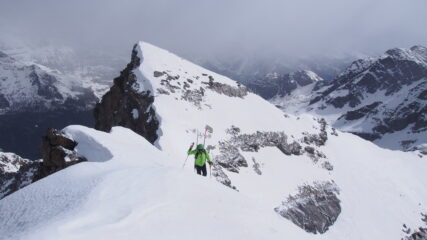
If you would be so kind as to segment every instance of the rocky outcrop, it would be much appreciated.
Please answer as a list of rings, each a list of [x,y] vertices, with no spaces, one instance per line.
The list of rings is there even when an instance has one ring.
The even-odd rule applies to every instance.
[[[214,161],[220,168],[214,169],[214,173],[217,169],[221,169],[221,172],[216,175],[219,182],[223,183],[227,186],[232,186],[231,183],[225,173],[222,169],[235,173],[239,173],[241,167],[247,167],[251,164],[256,174],[261,175],[262,173],[261,165],[253,158],[252,161],[248,161],[240,152],[258,152],[260,149],[268,147],[278,148],[284,155],[300,155],[305,154],[312,159],[315,164],[319,163],[321,167],[329,171],[333,171],[333,167],[331,163],[327,161],[319,161],[322,159],[326,159],[326,155],[317,149],[326,143],[328,136],[326,131],[327,127],[327,122],[323,119],[319,119],[319,134],[312,134],[304,133],[304,138],[297,140],[289,141],[289,137],[283,132],[263,131],[259,131],[249,134],[241,133],[240,128],[233,126],[226,130],[226,132],[229,138],[218,143],[219,150],[219,154],[215,156]]]
[[[401,239],[404,240],[427,240],[427,214],[425,214],[421,213],[422,219],[421,219],[425,226],[423,226],[413,230],[405,224],[403,224],[403,228],[402,231],[408,235]]]
[[[39,168],[39,162],[25,159],[13,153],[6,153],[0,152],[0,199],[28,185],[33,182],[33,179]]]
[[[314,234],[321,233],[325,233],[334,223],[337,219],[341,211],[340,201],[337,196],[340,192],[334,182],[317,182],[312,185],[305,185],[298,188],[298,193],[292,196],[289,196],[286,201],[282,202],[282,204],[274,209],[279,214],[283,217],[289,220],[306,231]]]
[[[226,131],[230,136],[230,140],[220,141],[219,145],[220,154],[215,158],[215,162],[229,171],[238,173],[240,167],[248,167],[248,161],[240,154],[239,150],[246,152],[256,152],[265,147],[276,147],[285,154],[290,155],[300,155],[302,152],[302,147],[297,142],[287,143],[288,138],[286,134],[282,132],[258,132],[251,134],[241,134],[239,127],[233,126]]]
[[[84,157],[79,156],[75,150],[78,143],[66,135],[61,131],[52,128],[48,128],[46,136],[42,137],[41,151],[43,156],[43,160],[32,161],[21,157],[13,153],[4,153],[0,152],[0,199],[38,180],[63,169],[80,162],[87,161]]]
[[[303,139],[304,143],[309,144],[314,144],[317,146],[323,146],[326,142],[328,138],[327,134],[326,129],[327,124],[325,119],[321,118],[322,119],[318,120],[320,127],[320,133],[318,134],[314,134],[304,133],[304,135],[305,135]]]
[[[34,180],[35,181],[67,167],[87,160],[83,157],[79,156],[74,150],[77,145],[77,143],[62,132],[55,129],[51,128],[47,130],[47,136],[42,137],[42,141],[41,150],[43,156],[43,160],[40,164],[39,170]]]
[[[152,104],[154,101],[154,97],[150,91],[145,91],[141,92],[137,90],[137,79],[133,71],[135,69],[141,64],[141,60],[137,55],[136,44],[132,52],[131,61],[123,71],[121,71],[120,76],[114,79],[114,84],[107,93],[103,96],[101,101],[96,106],[94,111],[95,121],[95,129],[109,132],[113,126],[122,126],[130,129],[144,137],[150,142],[153,143],[157,140],[158,136],[157,131],[159,127],[159,122]],[[163,72],[157,72],[155,76],[162,76]]]
[[[208,89],[210,89],[218,93],[223,94],[230,97],[238,97],[242,98],[246,96],[248,93],[248,89],[240,84],[238,82],[238,86],[236,87],[231,86],[223,83],[218,82],[214,82],[214,78],[211,76],[209,76],[209,82],[205,83],[204,81],[203,83],[208,85]]]

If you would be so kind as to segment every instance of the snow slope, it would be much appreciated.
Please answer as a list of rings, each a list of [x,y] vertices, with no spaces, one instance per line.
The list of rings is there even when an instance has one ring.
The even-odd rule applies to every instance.
[[[79,144],[75,150],[90,161],[72,166],[26,187],[0,201],[0,239],[176,239],[377,239],[398,239],[405,236],[402,224],[415,228],[422,224],[420,213],[425,212],[427,203],[426,178],[422,175],[427,171],[426,158],[417,152],[407,153],[382,149],[351,134],[338,132],[309,115],[285,116],[282,111],[232,80],[204,69],[166,51],[141,41],[136,47],[141,64],[134,72],[137,78],[134,89],[143,93],[150,92],[155,98],[152,106],[160,122],[155,148],[143,138],[126,128],[114,127],[110,134],[79,126],[68,126],[64,131]],[[322,234],[309,233],[274,211],[276,207],[293,208],[287,201],[289,196],[298,196],[298,187],[328,182],[336,186],[340,209],[337,220]],[[201,133],[207,124],[214,130],[206,140],[215,164],[211,177],[204,178],[193,174],[192,159],[183,167],[187,148],[196,138],[197,129]],[[297,204],[304,206],[311,200],[296,197]],[[301,147],[285,154],[289,145]],[[231,187],[222,184],[226,178],[230,179]],[[129,113],[138,116],[132,108]],[[309,216],[317,210],[309,210]]]
[[[244,174],[240,178],[241,183],[246,182],[247,189],[242,187],[240,193],[218,184],[211,178],[203,178],[193,174],[190,169],[182,169],[182,159],[171,158],[151,145],[146,140],[129,130],[119,127],[114,128],[110,134],[79,126],[70,126],[64,130],[80,143],[77,151],[93,161],[73,166],[39,181],[7,197],[0,202],[0,239],[142,239],[201,239],[255,239],[396,239],[403,234],[401,230],[403,222],[412,227],[420,224],[419,214],[426,206],[425,178],[413,172],[426,171],[425,160],[410,153],[395,152],[381,149],[370,143],[359,139],[349,134],[344,134],[332,139],[327,154],[333,157],[336,170],[329,174],[323,174],[303,159],[285,158],[280,162],[266,161],[263,176],[256,180]],[[274,189],[274,181],[290,192],[298,181],[320,177],[333,177],[341,189],[343,212],[331,230],[322,235],[314,235],[306,232],[276,214],[272,209],[278,202],[271,193]],[[331,146],[352,144],[352,149],[336,148]]]

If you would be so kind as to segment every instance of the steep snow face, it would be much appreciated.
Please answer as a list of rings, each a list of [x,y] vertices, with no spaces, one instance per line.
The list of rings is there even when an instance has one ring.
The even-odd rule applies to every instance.
[[[153,106],[160,121],[159,138],[157,142],[159,148],[175,156],[184,156],[191,142],[196,142],[196,129],[202,135],[207,125],[213,128],[213,134],[208,134],[205,144],[217,147],[212,150],[213,154],[219,154],[218,143],[233,137],[229,132],[233,126],[239,128],[240,133],[252,134],[258,132],[278,132],[288,130],[289,142],[303,137],[303,131],[310,131],[317,132],[318,123],[311,119],[296,121],[294,117],[287,118],[281,111],[260,97],[250,92],[243,86],[233,80],[200,67],[169,52],[144,42],[140,42],[137,48],[141,63],[135,74],[138,80],[134,88],[141,92],[150,91],[155,97]],[[199,137],[199,142],[203,142],[203,135]],[[293,125],[290,129],[283,127]]]
[[[58,73],[41,65],[32,64],[28,65],[15,59],[3,53],[0,56],[0,113],[31,110],[29,111],[37,111],[49,109],[72,107],[76,109],[85,109],[96,101],[96,98],[91,91],[85,88],[78,82],[68,78],[63,77]]]
[[[427,48],[420,46],[415,46],[410,49],[402,49],[398,48],[389,50],[382,56],[376,59],[370,58],[356,61],[352,64],[330,84],[316,84],[312,87],[296,91],[283,98],[277,98],[272,101],[286,112],[301,113],[309,112],[325,118],[336,127],[342,130],[355,133],[386,148],[409,150],[419,149],[422,144],[426,143],[427,117]]]
[[[173,156],[167,152],[158,150],[142,137],[125,128],[115,127],[109,134],[80,126],[70,126],[65,129],[65,133],[80,143],[75,150],[91,161],[75,165],[28,186],[0,201],[0,239],[140,239],[142,235],[147,239],[201,239],[255,239],[358,239],[398,239],[405,236],[402,224],[414,228],[422,225],[420,212],[425,211],[427,195],[425,188],[427,183],[422,173],[427,170],[424,159],[413,153],[395,152],[379,148],[371,143],[349,134],[332,135],[323,150],[334,167],[333,171],[328,172],[314,165],[308,158],[292,156],[284,157],[272,149],[263,149],[258,153],[266,158],[259,158],[261,175],[256,174],[249,168],[245,168],[233,178],[240,191],[236,191],[218,184],[211,178],[205,178],[195,175],[190,167],[182,168],[184,154]],[[299,184],[331,179],[338,185],[342,211],[335,223],[326,233],[316,236],[301,229],[274,212],[277,205],[281,211],[292,206],[285,204],[299,199],[288,199],[282,206],[281,200],[295,193]],[[297,205],[302,206],[311,199],[304,199]],[[304,190],[295,196],[308,194]]]

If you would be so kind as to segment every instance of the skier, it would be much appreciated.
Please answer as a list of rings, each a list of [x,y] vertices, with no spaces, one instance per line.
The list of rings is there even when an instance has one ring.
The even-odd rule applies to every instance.
[[[210,158],[209,154],[205,149],[203,144],[198,144],[195,150],[192,150],[193,146],[194,142],[190,147],[187,153],[189,155],[195,154],[195,168],[197,172],[197,174],[205,176],[207,176],[206,161],[211,165],[212,165],[212,162]]]

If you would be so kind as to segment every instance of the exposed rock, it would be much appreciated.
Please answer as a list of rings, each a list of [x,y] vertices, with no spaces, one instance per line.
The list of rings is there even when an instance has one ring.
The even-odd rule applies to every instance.
[[[159,127],[159,121],[156,115],[155,111],[152,107],[152,103],[154,102],[154,97],[150,91],[142,92],[137,91],[138,87],[137,79],[133,71],[136,68],[140,65],[140,60],[137,55],[136,46],[135,44],[132,54],[131,61],[121,73],[120,76],[114,79],[114,84],[106,94],[102,98],[101,102],[96,105],[94,112],[96,124],[95,122],[95,129],[109,132],[113,126],[121,126],[129,128],[135,132],[146,138],[149,142],[153,143],[158,139],[157,131]],[[139,114],[139,118],[134,119],[132,112],[135,108]]]
[[[223,94],[230,97],[238,97],[242,98],[246,96],[247,95],[249,91],[248,90],[246,87],[240,85],[236,87],[231,86],[223,83],[215,82],[214,82],[213,78],[210,78],[208,83],[204,82],[201,82],[208,85],[208,88],[221,94]]]
[[[79,156],[74,150],[78,143],[68,137],[62,132],[55,129],[51,128],[47,130],[47,136],[42,137],[42,141],[41,150],[43,158],[43,162],[40,163],[40,167],[37,175],[34,180],[35,181],[67,167],[87,160],[83,157]]]
[[[302,153],[302,146],[297,142],[295,141],[289,144],[280,144],[277,146],[284,154],[289,155],[301,155]]]
[[[202,88],[198,89],[190,90],[187,90],[182,94],[181,99],[185,100],[192,103],[200,109],[201,109],[201,104],[203,101],[204,93],[204,89]]]
[[[38,172],[40,162],[36,161],[32,161],[27,159],[22,158],[16,154],[10,153],[6,153],[0,152],[0,199],[28,185],[33,182],[34,175]]]
[[[262,175],[262,171],[260,169],[260,164],[254,159],[256,158],[252,158],[253,164],[253,168],[256,174],[257,173],[258,175]]]
[[[328,161],[324,161],[321,166],[325,169],[329,171],[332,171],[333,169],[333,165]]]
[[[213,168],[212,174],[216,179],[217,181],[223,184],[228,187],[233,188],[231,189],[237,190],[237,188],[236,187],[232,185],[231,181],[228,177],[224,172],[221,167],[215,164],[214,163]]]
[[[231,172],[239,172],[240,167],[247,167],[249,166],[247,161],[239,151],[250,152],[256,152],[265,147],[276,147],[284,153],[288,155],[300,155],[302,152],[302,147],[298,142],[287,143],[288,136],[282,132],[262,132],[258,131],[252,134],[241,134],[239,128],[235,126],[231,126],[226,132],[230,137],[230,139],[219,142],[219,150],[220,154],[214,157],[214,162],[219,166]],[[258,163],[254,162],[254,169],[257,174],[261,173]],[[220,179],[218,181],[222,182],[224,180]],[[224,175],[227,175],[223,172]]]
[[[408,235],[401,239],[404,240],[427,240],[427,218],[427,214],[425,214],[421,213],[422,219],[421,219],[424,223],[426,226],[422,227],[420,227],[417,229],[412,230],[404,224],[403,223],[403,227],[402,231]]]
[[[374,103],[364,106],[356,110],[350,111],[349,111],[340,117],[340,118],[344,118],[347,120],[356,120],[366,116],[366,115],[371,113],[375,113],[379,112],[375,109],[383,102],[374,102]]]
[[[311,154],[314,154],[315,150],[314,148],[310,146],[306,146],[304,149],[305,151]]]
[[[323,182],[319,183],[315,183],[311,186],[309,185],[305,185],[298,188],[298,194],[291,196],[279,206],[274,209],[280,215],[289,220],[306,231],[314,234],[321,233],[325,233],[334,223],[337,219],[341,211],[340,201],[337,196],[339,192],[338,188],[334,182]]]
[[[320,133],[318,134],[314,134],[304,133],[304,135],[305,135],[303,139],[304,143],[309,144],[314,144],[317,146],[323,146],[326,142],[328,138],[327,135],[326,128],[327,124],[325,120],[323,118],[319,120],[318,121],[320,125]]]
[[[164,72],[154,71],[153,76],[156,77],[160,77],[164,75],[165,73]]]

